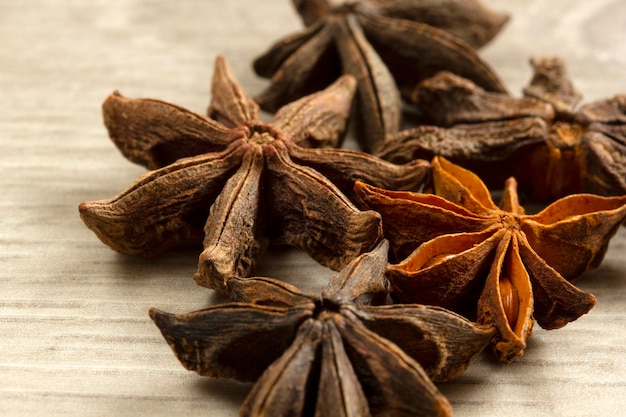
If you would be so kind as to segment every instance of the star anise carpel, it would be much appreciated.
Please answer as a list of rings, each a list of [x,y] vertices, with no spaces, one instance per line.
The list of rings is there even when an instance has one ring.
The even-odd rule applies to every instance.
[[[486,324],[493,323],[499,332],[492,342],[498,359],[508,362],[522,355],[535,319],[545,329],[559,328],[588,312],[595,305],[595,297],[575,287],[572,282],[600,264],[612,237],[626,218],[626,197],[605,197],[588,194],[571,195],[555,202],[536,214],[526,214],[518,199],[515,178],[506,181],[500,206],[494,204],[487,188],[476,175],[438,156],[432,162],[435,194],[426,194],[389,191],[358,183],[355,187],[363,206],[377,211],[382,215],[384,234],[389,240],[397,263],[389,267],[387,276],[391,283],[391,295],[398,302],[440,305]]]
[[[417,82],[443,70],[448,70],[470,79],[489,91],[506,92],[495,72],[477,55],[475,48],[489,41],[507,20],[507,16],[490,11],[475,0],[448,0],[443,2],[430,0],[412,1],[407,0],[395,1],[361,0],[340,2],[328,0],[294,0],[294,4],[307,26],[304,30],[281,39],[254,61],[254,69],[260,75],[271,79],[271,84],[257,99],[263,108],[272,111],[293,100],[327,85],[342,73],[355,75],[357,82],[358,125],[361,131],[362,146],[367,150],[371,150],[388,135],[398,130],[402,112],[401,93],[408,95]]]
[[[241,416],[296,416],[305,415],[328,416],[451,416],[451,407],[429,378],[439,381],[451,379],[464,371],[474,356],[484,348],[493,334],[493,327],[476,325],[457,315],[440,308],[416,305],[378,305],[386,299],[387,283],[384,274],[387,263],[388,244],[383,239],[371,253],[362,254],[331,279],[326,289],[319,295],[304,294],[292,285],[269,278],[232,279],[228,282],[232,302],[185,314],[170,314],[152,308],[150,315],[177,357],[186,368],[204,376],[250,381],[256,381],[240,410]]]
[[[344,76],[323,91],[307,96],[280,109],[268,123],[258,120],[258,106],[236,83],[223,58],[219,57],[216,62],[208,117],[156,100],[127,98],[116,92],[108,97],[103,106],[104,120],[112,139],[128,159],[154,169],[136,180],[128,189],[112,199],[82,203],[79,208],[83,221],[105,243],[120,253],[153,256],[179,246],[205,242],[195,279],[200,284],[225,292],[227,280],[232,276],[249,277],[269,242],[274,241],[299,247],[321,263],[335,269],[343,267],[354,257],[372,247],[381,235],[379,216],[375,212],[358,210],[342,191],[351,196],[355,179],[399,189],[418,189],[428,173],[428,161],[416,161],[403,165],[396,165],[361,152],[329,148],[338,144],[346,124],[355,87],[352,76]],[[327,147],[323,149],[308,149],[307,146]]]
[[[486,91],[472,82],[449,73],[441,73],[419,84],[414,93],[413,99],[425,123],[434,126],[425,126],[400,132],[379,146],[375,154],[391,161],[400,162],[407,158],[431,158],[435,155],[440,155],[475,172],[491,187],[499,187],[508,176],[516,176],[521,191],[537,202],[550,202],[566,195],[584,192],[605,195],[626,195],[626,94],[578,106],[581,96],[569,78],[564,61],[559,58],[536,58],[531,60],[535,72],[521,99]]]

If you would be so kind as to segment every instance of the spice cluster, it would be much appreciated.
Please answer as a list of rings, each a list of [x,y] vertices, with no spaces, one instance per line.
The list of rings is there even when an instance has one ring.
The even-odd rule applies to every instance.
[[[255,383],[240,410],[241,416],[449,416],[453,409],[434,384],[458,377],[487,346],[504,365],[522,356],[535,323],[546,329],[557,329],[587,313],[595,306],[595,297],[573,285],[579,277],[600,264],[611,239],[626,219],[626,94],[576,107],[581,98],[568,76],[565,62],[559,57],[532,57],[534,76],[519,98],[510,95],[494,70],[479,56],[478,49],[496,36],[510,17],[489,9],[476,0],[412,0],[378,1],[292,0],[306,28],[279,40],[252,63],[257,74],[271,79],[266,90],[254,99],[236,82],[223,56],[215,59],[211,101],[205,115],[160,100],[128,98],[115,91],[103,103],[104,122],[113,142],[127,159],[150,169],[116,197],[79,204],[81,220],[109,247],[124,254],[151,257],[182,246],[199,247],[196,283],[230,297],[230,302],[185,314],[171,314],[152,308],[149,314],[184,367],[205,376]],[[338,272],[320,294],[307,294],[277,279],[256,277],[254,272],[269,245],[289,245],[302,249],[316,261]],[[353,125],[363,152],[340,148],[348,123]],[[535,214],[525,213],[521,196],[546,207]],[[274,114],[269,123],[259,120],[260,108]],[[403,129],[409,111],[416,126]]]

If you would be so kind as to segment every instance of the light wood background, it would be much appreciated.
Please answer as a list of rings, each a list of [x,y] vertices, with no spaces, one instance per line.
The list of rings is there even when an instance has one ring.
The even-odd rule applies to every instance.
[[[268,82],[253,75],[251,60],[280,37],[301,27],[289,0],[178,1],[154,0],[0,0],[0,416],[234,416],[251,385],[203,378],[182,368],[147,315],[150,306],[181,313],[223,301],[192,282],[198,253],[179,253],[154,261],[120,256],[107,248],[81,223],[76,209],[80,201],[107,198],[126,188],[144,169],[124,160],[109,140],[101,121],[100,104],[114,88],[129,96],[160,98],[202,113],[206,109],[215,54],[225,55],[239,81],[253,95]],[[481,356],[461,378],[440,387],[453,404],[456,416],[605,416],[626,414],[626,229],[622,229],[612,242],[603,265],[580,280],[579,286],[597,296],[599,305],[580,320],[558,331],[536,330],[525,356],[508,367],[495,363],[489,354]],[[491,7],[511,13],[512,19],[498,38],[481,52],[516,95],[530,78],[529,56],[562,54],[568,61],[571,74],[587,101],[626,91],[626,2],[622,0],[489,0]],[[266,258],[261,274],[287,279],[307,290],[319,290],[331,273],[296,251],[273,251]]]

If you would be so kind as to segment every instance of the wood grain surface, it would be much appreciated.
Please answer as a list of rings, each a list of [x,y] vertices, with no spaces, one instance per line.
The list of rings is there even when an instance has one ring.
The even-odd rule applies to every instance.
[[[198,251],[176,253],[155,261],[121,256],[108,249],[80,221],[76,206],[82,201],[111,197],[126,188],[144,169],[125,160],[109,140],[102,124],[100,104],[116,88],[127,96],[161,98],[201,113],[207,107],[214,57],[223,53],[243,87],[256,95],[268,82],[253,75],[250,61],[280,37],[302,27],[288,0],[255,1],[77,0],[0,0],[0,416],[235,416],[251,385],[203,378],[182,368],[146,314],[151,306],[173,312],[192,311],[224,300],[193,283]],[[524,357],[508,367],[495,362],[489,352],[481,356],[462,377],[440,387],[454,407],[456,416],[612,416],[626,414],[626,231],[624,227],[613,240],[602,265],[579,281],[580,287],[596,295],[599,303],[589,314],[562,329],[548,332],[537,328]],[[509,25],[481,53],[516,95],[530,78],[529,56],[561,55],[568,61],[570,73],[587,101],[626,91],[626,2],[622,0],[490,0],[488,5],[511,14]],[[286,279],[308,291],[321,288],[331,273],[297,251],[273,249],[265,260],[260,274]]]

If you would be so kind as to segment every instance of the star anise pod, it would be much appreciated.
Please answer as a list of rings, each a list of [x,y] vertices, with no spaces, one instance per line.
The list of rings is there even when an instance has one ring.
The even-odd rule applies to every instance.
[[[371,150],[389,134],[398,131],[401,114],[400,92],[408,95],[417,82],[442,70],[448,70],[472,80],[487,90],[505,92],[505,88],[490,67],[479,57],[474,48],[483,45],[498,32],[509,17],[488,10],[476,0],[406,0],[396,1],[362,0],[340,2],[329,0],[293,0],[307,27],[304,31],[286,37],[276,43],[264,54],[254,61],[254,69],[260,75],[271,79],[271,84],[257,99],[263,108],[272,111],[290,101],[326,86],[341,74],[353,74],[358,80],[357,103],[362,144],[366,150]]]
[[[451,379],[464,371],[473,357],[487,345],[494,332],[493,327],[479,326],[441,308],[417,305],[379,305],[387,295],[384,273],[387,262],[388,243],[384,240],[370,253],[362,254],[331,280],[326,290],[319,295],[306,295],[291,285],[267,278],[232,279],[229,283],[233,302],[186,314],[171,314],[151,309],[150,314],[177,357],[186,368],[204,376],[256,382],[240,410],[240,416],[446,416],[452,415],[450,405],[428,377],[438,381]]]
[[[153,256],[175,247],[205,239],[196,278],[197,283],[225,292],[225,280],[232,276],[250,276],[269,241],[274,240],[301,248],[322,264],[338,270],[354,257],[370,248],[380,237],[380,219],[376,213],[359,211],[340,190],[352,195],[354,180],[361,180],[382,186],[404,189],[416,189],[428,173],[428,162],[419,160],[399,167],[362,152],[336,149],[308,149],[303,146],[334,146],[343,132],[356,83],[351,76],[344,76],[324,91],[306,97],[282,108],[268,124],[257,119],[258,107],[234,80],[221,56],[216,63],[208,118],[162,101],[126,98],[117,93],[112,94],[103,105],[105,123],[112,139],[128,159],[151,168],[158,168],[137,179],[127,190],[109,200],[82,203],[79,208],[83,221],[105,244],[122,253]]]
[[[516,176],[521,190],[536,202],[552,201],[565,195],[584,192],[606,195],[626,195],[626,94],[576,107],[581,97],[569,79],[563,60],[559,58],[545,58],[531,60],[535,73],[522,98],[513,98],[504,94],[488,92],[471,82],[449,73],[443,73],[421,83],[416,90],[414,99],[426,122],[442,127],[422,127],[401,132],[380,146],[376,154],[396,163],[410,157],[430,159],[434,155],[441,155],[475,172],[492,187],[497,187],[509,176]]]
[[[577,288],[571,283],[587,271],[598,266],[603,258],[610,240],[626,217],[626,197],[604,197],[587,194],[574,195],[558,200],[537,214],[527,215],[519,204],[515,180],[511,177],[506,183],[499,207],[494,204],[486,187],[476,175],[437,156],[432,162],[435,195],[405,192],[393,192],[358,183],[355,188],[364,206],[378,211],[382,215],[385,235],[390,241],[396,259],[402,261],[389,267],[387,276],[391,283],[391,294],[396,301],[439,305],[458,312],[486,324],[493,323],[499,333],[492,343],[499,359],[507,363],[523,353],[535,319],[543,328],[552,329],[561,327],[589,311],[595,305],[595,297]]]

